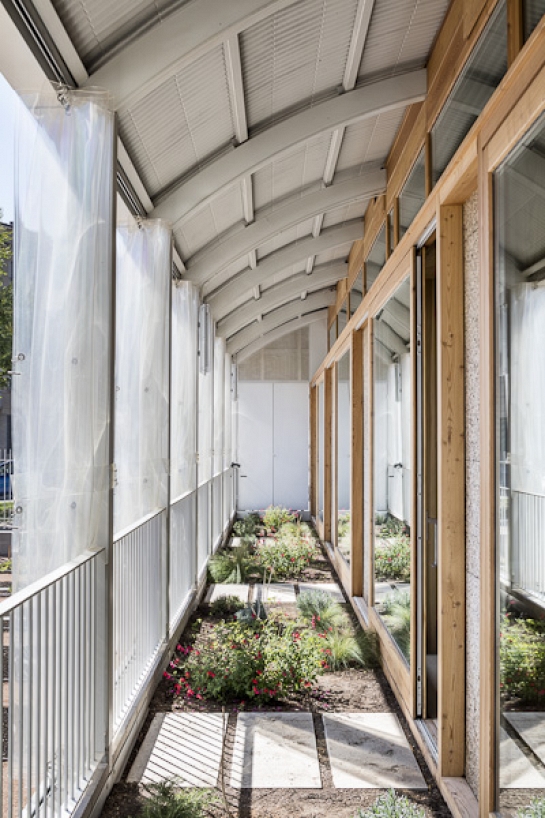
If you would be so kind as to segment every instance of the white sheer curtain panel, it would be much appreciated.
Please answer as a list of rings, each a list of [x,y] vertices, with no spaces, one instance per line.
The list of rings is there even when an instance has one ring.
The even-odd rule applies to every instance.
[[[198,385],[198,454],[199,458],[198,473],[198,482],[199,486],[211,479],[213,466],[212,460],[213,436],[213,407],[214,367],[214,355],[211,351],[209,358],[210,366],[205,375],[199,368]],[[213,352],[214,346],[214,337],[212,323],[207,326],[206,339],[202,339],[200,354],[204,353],[204,344],[208,343],[208,347]],[[200,318],[201,322],[203,313],[201,309]]]
[[[223,467],[223,445],[225,424],[224,411],[225,387],[224,388],[225,366],[225,354],[226,344],[225,339],[216,337],[214,347],[214,444],[213,469],[214,475],[221,474]]]
[[[171,232],[166,223],[159,220],[150,220],[127,226],[119,226],[117,232],[116,341],[115,451],[116,479],[114,494],[114,531],[116,535],[133,527],[148,515],[165,507],[167,500],[169,341],[169,307],[171,280]]]
[[[111,347],[112,217],[114,174],[114,117],[108,92],[97,90],[66,92],[63,105],[35,99],[19,109],[16,142],[14,267],[16,271],[14,310],[13,419],[14,459],[13,495],[16,512],[13,539],[14,590],[19,590],[91,548],[108,546],[109,428]]]
[[[224,433],[223,456],[223,470],[228,469],[232,461],[232,456],[231,452],[232,446],[232,403],[231,380],[231,356],[226,353],[224,357]]]
[[[174,502],[196,489],[197,415],[197,357],[199,298],[198,289],[188,282],[173,283],[172,296],[172,373],[171,396],[171,497]]]

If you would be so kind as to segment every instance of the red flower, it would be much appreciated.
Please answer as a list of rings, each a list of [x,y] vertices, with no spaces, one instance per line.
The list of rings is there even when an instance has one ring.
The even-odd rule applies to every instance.
[[[207,675],[211,678],[213,678],[215,677],[215,673],[211,671],[207,671]]]

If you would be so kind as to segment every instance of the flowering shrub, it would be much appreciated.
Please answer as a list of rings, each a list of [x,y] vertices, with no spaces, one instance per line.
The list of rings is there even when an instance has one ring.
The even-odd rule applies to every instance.
[[[267,531],[278,531],[283,524],[287,523],[293,523],[297,518],[297,514],[292,512],[285,508],[278,506],[269,506],[265,511],[263,515],[263,523]]]
[[[500,635],[500,685],[502,693],[506,698],[515,697],[525,704],[540,704],[545,707],[545,622],[532,619],[516,618],[507,615],[503,618]]]
[[[408,581],[410,577],[411,554],[410,549],[410,539],[405,535],[398,535],[393,541],[377,539],[375,547],[375,555],[374,559],[375,571],[375,576],[378,581],[391,579],[401,581]]]
[[[257,542],[257,559],[266,576],[272,570],[274,579],[281,579],[297,577],[310,563],[317,555],[317,549],[313,538],[281,537],[277,540],[269,539]]]
[[[221,623],[213,628],[205,643],[197,648],[178,645],[176,655],[165,675],[174,682],[174,693],[188,698],[226,700],[234,699],[271,700],[311,687],[322,668],[327,663],[324,657],[322,641],[316,633],[310,630],[298,630],[296,625],[278,617],[264,621],[256,619],[250,626],[237,622]]]

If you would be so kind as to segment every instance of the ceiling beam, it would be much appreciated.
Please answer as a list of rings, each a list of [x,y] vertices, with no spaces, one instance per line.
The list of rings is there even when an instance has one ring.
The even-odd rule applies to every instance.
[[[227,341],[227,350],[228,354],[234,354],[270,331],[306,314],[314,313],[318,310],[322,310],[334,303],[337,294],[327,290],[309,296],[305,301],[298,299],[291,303],[264,316],[262,320],[246,327]],[[296,326],[302,326],[298,321]]]
[[[321,265],[315,269],[310,276],[303,272],[296,275],[271,287],[262,293],[259,301],[251,299],[220,320],[217,325],[217,330],[222,337],[229,337],[257,319],[258,315],[271,310],[302,296],[303,292],[313,292],[335,284],[346,276],[346,265],[342,262],[340,263]]]
[[[155,216],[167,219],[174,225],[191,212],[207,204],[229,186],[246,174],[255,172],[276,158],[318,134],[395,109],[423,100],[426,92],[426,70],[419,70],[384,80],[356,89],[297,113],[274,125],[230,151],[224,154],[161,198],[155,209]]]
[[[263,347],[274,341],[295,330],[301,329],[323,319],[327,314],[327,307],[322,310],[314,312],[308,315],[304,315],[271,330],[263,336],[250,343],[237,353],[236,364],[242,363],[249,357],[256,352],[260,351]]]
[[[222,45],[225,40],[264,19],[294,4],[297,0],[232,0],[218,4],[217,0],[199,0],[199,2],[186,3],[177,11],[171,14],[166,21],[160,22],[133,40],[90,76],[87,84],[107,88],[114,94],[118,110],[127,108],[136,100],[150,93],[189,64],[213,49]]]
[[[343,79],[343,87],[346,91],[354,88],[357,80],[360,65],[369,28],[375,0],[359,0],[357,11]]]
[[[232,33],[225,41],[224,47],[229,91],[235,127],[235,134],[239,145],[248,139],[248,130],[245,103],[245,99],[238,34]]]
[[[295,264],[305,261],[309,256],[318,254],[345,244],[350,244],[363,236],[363,225],[361,220],[354,220],[343,225],[332,227],[322,233],[318,238],[310,237],[297,241],[269,255],[260,263],[255,270],[246,269],[208,296],[205,300],[210,304],[216,321],[220,320],[240,304],[247,300],[247,295],[256,285],[265,283],[279,272]]]
[[[320,231],[323,213],[353,202],[369,200],[385,191],[386,179],[386,171],[375,168],[366,174],[344,181],[293,200],[282,207],[268,211],[262,217],[258,211],[257,218],[253,224],[243,228],[239,228],[211,249],[200,252],[187,262],[187,278],[200,286],[230,264],[268,241],[284,231],[311,218],[321,219],[318,231],[313,233],[316,238]]]

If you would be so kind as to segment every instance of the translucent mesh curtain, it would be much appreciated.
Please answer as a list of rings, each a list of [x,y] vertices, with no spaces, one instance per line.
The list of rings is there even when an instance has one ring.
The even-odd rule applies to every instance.
[[[116,534],[133,526],[149,514],[165,507],[167,500],[168,416],[168,353],[169,307],[171,272],[171,233],[165,222],[152,220],[117,228],[116,346],[115,459],[117,472],[114,496],[114,530]]]
[[[199,305],[198,289],[188,282],[179,282],[173,285],[172,298],[172,354],[171,417],[171,496],[173,502],[196,489],[197,414],[197,332]]]
[[[203,371],[203,367],[199,365],[198,392],[198,453],[199,457],[198,474],[198,484],[201,485],[212,478],[213,414],[214,359],[213,346],[213,331],[210,325],[208,331],[208,341],[210,352],[207,371]],[[200,349],[200,361],[204,356],[204,350]]]
[[[214,457],[213,470],[215,475],[220,474],[223,468],[223,452],[225,423],[224,412],[225,388],[224,384],[225,372],[225,352],[226,344],[224,339],[216,337],[214,347]]]
[[[14,265],[17,272],[14,308],[14,340],[13,415],[15,472],[13,480],[14,506],[18,510],[13,538],[14,590],[22,588],[89,549],[108,546],[109,431],[112,220],[114,149],[114,119],[108,93],[96,90],[67,93],[65,107],[36,99],[26,108],[21,104],[18,119],[15,195],[15,232]]]
[[[232,424],[233,420],[232,405],[231,376],[231,356],[225,353],[224,364],[224,436],[223,459],[223,469],[225,470],[229,468],[232,461]]]

